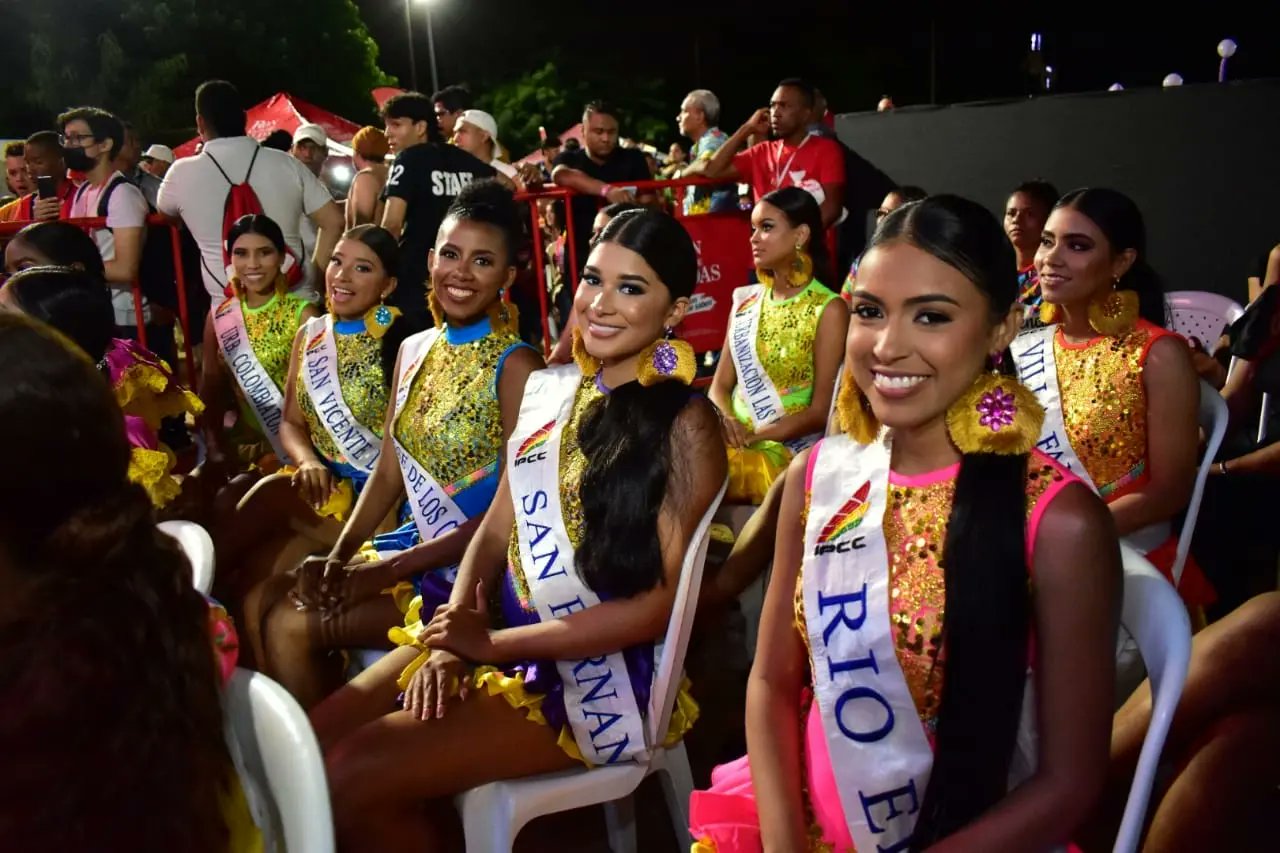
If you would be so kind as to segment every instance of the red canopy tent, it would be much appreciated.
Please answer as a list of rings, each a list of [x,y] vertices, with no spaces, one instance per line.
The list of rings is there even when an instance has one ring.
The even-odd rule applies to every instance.
[[[287,93],[278,93],[247,111],[246,131],[248,135],[260,141],[280,128],[292,134],[303,123],[315,123],[323,127],[331,142],[342,144],[340,148],[335,146],[335,150],[349,154],[349,143],[361,126]],[[175,156],[179,158],[195,155],[201,139],[196,137],[175,149]]]

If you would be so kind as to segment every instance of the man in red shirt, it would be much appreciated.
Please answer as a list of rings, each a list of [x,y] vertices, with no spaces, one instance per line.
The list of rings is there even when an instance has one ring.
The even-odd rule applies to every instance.
[[[769,107],[758,110],[700,169],[694,164],[685,174],[701,173],[712,179],[737,179],[750,184],[757,200],[766,194],[782,187],[797,186],[808,190],[819,203],[824,224],[829,230],[842,216],[845,180],[844,155],[838,143],[831,139],[809,133],[809,127],[814,119],[815,89],[803,80],[793,78],[782,81],[774,92]],[[770,131],[773,137],[736,154],[751,135],[763,135]]]
[[[24,165],[33,189],[37,190],[37,178],[46,176],[54,179],[55,195],[46,199],[39,199],[37,191],[32,192],[0,208],[0,222],[40,220],[68,218],[75,187],[67,176],[67,171],[58,134],[53,131],[43,131],[33,134],[24,144]]]

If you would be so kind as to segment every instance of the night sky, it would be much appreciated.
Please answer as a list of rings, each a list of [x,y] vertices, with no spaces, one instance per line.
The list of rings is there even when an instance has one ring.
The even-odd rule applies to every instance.
[[[1159,85],[1165,74],[1177,70],[1189,84],[1217,79],[1217,41],[1230,36],[1240,44],[1228,70],[1233,78],[1280,77],[1280,31],[1270,16],[1237,2],[1194,3],[1198,9],[1142,15],[1115,12],[1122,4],[1094,8],[1076,3],[1029,3],[1008,11],[961,12],[955,2],[930,13],[930,4],[906,0],[877,4],[834,0],[783,0],[730,3],[624,3],[617,0],[538,2],[523,0],[433,0],[432,13],[441,83],[467,81],[475,91],[534,68],[556,53],[565,69],[604,66],[621,75],[661,77],[670,91],[672,119],[687,89],[706,86],[722,97],[725,129],[734,130],[756,106],[764,106],[777,79],[800,74],[827,92],[835,113],[872,110],[881,94],[891,94],[899,107],[931,102],[930,47],[936,60],[934,102],[951,103],[1031,95],[1037,83],[1026,70],[1031,32],[1042,32],[1045,61],[1056,69],[1054,92],[1101,90],[1117,81],[1129,88]],[[380,49],[382,68],[408,82],[403,0],[356,0]],[[430,89],[424,6],[414,5],[419,87]]]

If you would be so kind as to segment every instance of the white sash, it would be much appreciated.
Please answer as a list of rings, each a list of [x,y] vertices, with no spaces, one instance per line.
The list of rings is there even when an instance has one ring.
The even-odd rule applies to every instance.
[[[933,752],[897,659],[890,620],[888,553],[882,526],[888,497],[889,451],[884,441],[863,447],[842,434],[823,439],[814,450],[811,502],[804,535],[803,596],[815,694],[844,815],[857,850],[900,851],[908,847],[932,769]]]
[[[381,442],[375,434],[357,420],[343,399],[339,382],[337,350],[334,338],[332,315],[327,314],[310,319],[305,326],[301,372],[305,387],[321,423],[343,455],[346,463],[372,474],[380,454]]]
[[[574,564],[574,551],[563,521],[559,484],[559,457],[563,429],[570,416],[582,375],[573,364],[532,372],[527,382],[517,424],[508,444],[507,475],[515,511],[521,562],[530,594],[542,621],[557,619],[599,604],[599,597],[580,580]],[[563,683],[566,714],[583,757],[593,765],[613,764],[644,757],[647,753],[644,727],[623,654],[617,653],[555,663]]]
[[[244,397],[253,411],[262,432],[269,442],[277,458],[284,464],[290,461],[280,442],[279,429],[283,415],[284,395],[257,357],[248,335],[239,298],[233,295],[216,308],[213,314],[213,322],[218,344],[225,361]]]
[[[1019,335],[1010,346],[1019,380],[1032,391],[1045,410],[1045,417],[1037,447],[1083,481],[1092,490],[1097,491],[1086,469],[1071,445],[1065,426],[1055,360],[1053,339],[1058,327],[1052,326],[1026,331]]]
[[[757,337],[763,303],[769,298],[769,291],[761,284],[735,288],[729,329],[730,351],[737,377],[737,384],[733,393],[745,403],[753,424],[753,430],[757,431],[783,417],[785,413],[783,402],[778,391],[763,365],[756,349]]]
[[[401,367],[396,386],[391,423],[393,427],[392,437],[409,503],[421,540],[426,543],[466,522],[467,517],[425,467],[421,465],[394,436],[394,426],[407,399],[415,377],[433,344],[444,335],[441,329],[432,328],[407,338],[401,345],[400,356]]]
[[[1099,492],[1072,446],[1066,431],[1055,359],[1054,339],[1058,329],[1057,324],[1047,327],[1026,331],[1018,335],[1010,347],[1019,378],[1035,395],[1045,410],[1045,417],[1037,447],[1069,470],[1094,492]],[[1123,540],[1144,554],[1154,550],[1167,540],[1171,532],[1171,525],[1167,522],[1159,522],[1125,536]]]

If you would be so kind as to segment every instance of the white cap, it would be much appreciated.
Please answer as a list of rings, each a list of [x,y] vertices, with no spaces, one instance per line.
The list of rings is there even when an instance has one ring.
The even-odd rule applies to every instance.
[[[295,145],[300,141],[304,140],[309,141],[322,148],[327,148],[328,138],[326,133],[323,127],[317,124],[311,123],[304,123],[298,127],[293,136],[293,142]]]
[[[498,145],[498,126],[491,114],[480,110],[468,109],[463,112],[457,121],[466,123],[487,133],[497,148]]]
[[[142,159],[148,159],[157,160],[172,164],[175,159],[174,153],[170,147],[158,144],[152,144],[141,156]]]

